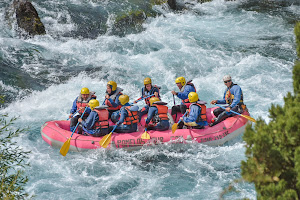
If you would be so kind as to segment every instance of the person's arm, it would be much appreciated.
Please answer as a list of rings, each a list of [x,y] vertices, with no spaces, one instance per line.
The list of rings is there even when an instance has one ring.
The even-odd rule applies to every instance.
[[[119,125],[123,123],[125,119],[128,115],[127,111],[125,110],[127,109],[122,109],[120,113],[120,118],[118,122],[117,121],[116,125]]]
[[[232,93],[234,96],[234,98],[231,105],[229,106],[232,108],[236,106],[240,101],[241,99],[242,91],[240,87],[236,85],[232,87]]]
[[[158,109],[154,107],[150,107],[148,112],[146,122],[144,123],[149,124],[150,120],[154,117],[155,113],[155,111]]]
[[[93,128],[95,122],[97,117],[98,116],[96,112],[91,112],[90,114],[84,122],[84,119],[81,123],[83,127],[84,126],[85,128],[89,130]]]
[[[184,122],[194,122],[196,121],[198,116],[201,111],[202,110],[198,107],[200,106],[192,106],[188,117],[184,116],[186,117],[183,117]]]
[[[193,88],[191,85],[186,85],[184,90],[183,92],[179,92],[177,93],[177,97],[183,100],[188,99],[188,94],[191,92],[195,92],[194,86]]]
[[[120,95],[117,95],[115,101],[114,101],[110,98],[108,99],[113,107],[117,107],[119,104],[118,104],[119,100],[118,101]],[[115,101],[117,101],[115,102]]]
[[[73,102],[72,109],[71,107],[70,114],[74,114],[77,110],[77,104],[76,104],[78,96]]]
[[[155,97],[159,98],[159,91],[157,87],[153,87],[151,92],[150,95],[154,94],[155,96]]]

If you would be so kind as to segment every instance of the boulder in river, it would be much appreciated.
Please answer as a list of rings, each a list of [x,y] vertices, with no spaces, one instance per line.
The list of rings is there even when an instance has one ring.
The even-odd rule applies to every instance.
[[[9,18],[15,15],[16,17],[18,28],[20,28],[20,30],[25,31],[26,35],[32,36],[37,35],[41,35],[46,34],[45,28],[42,22],[41,21],[39,16],[36,10],[30,1],[26,0],[14,0],[11,6],[9,11],[7,11],[7,16],[5,17]]]

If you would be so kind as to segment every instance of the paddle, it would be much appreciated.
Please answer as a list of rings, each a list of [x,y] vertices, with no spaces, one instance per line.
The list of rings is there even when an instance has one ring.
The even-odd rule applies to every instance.
[[[72,118],[77,114],[79,110],[78,110],[71,116],[73,117],[66,119],[68,120]]]
[[[147,128],[145,128],[145,132],[141,135],[141,139],[150,139],[150,136],[147,132]]]
[[[107,148],[108,145],[111,141],[111,136],[114,130],[116,129],[117,125],[115,125],[112,131],[108,134],[103,137],[99,142],[100,146],[104,148]]]
[[[176,103],[175,102],[175,97],[173,93],[173,97],[174,107]]]
[[[239,115],[253,122],[255,122],[257,121],[253,118],[249,116],[245,115],[243,115],[234,111],[231,110],[229,111],[235,114]],[[226,108],[218,104],[214,104],[217,106],[225,110]]]
[[[178,123],[174,123],[172,126],[172,133],[174,134],[177,129],[178,125],[181,121],[180,119]],[[181,117],[184,117],[186,115],[188,111],[186,111],[184,115]]]
[[[150,97],[154,96],[156,94],[151,94],[153,95],[150,95],[138,100],[136,100],[136,103]]]
[[[102,104],[103,105],[105,105],[106,98],[105,98]]]
[[[70,137],[63,145],[60,150],[61,155],[66,156],[66,155],[68,152],[70,147],[70,143],[71,137],[72,137],[74,133],[77,128],[77,127],[79,124],[79,122],[78,122]],[[82,115],[81,114],[81,118],[83,117],[88,107],[85,107],[85,109]]]

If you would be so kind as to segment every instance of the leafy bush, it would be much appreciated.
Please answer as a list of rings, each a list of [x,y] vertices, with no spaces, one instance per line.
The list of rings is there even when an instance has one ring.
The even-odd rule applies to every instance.
[[[260,118],[257,122],[254,127],[248,126],[243,138],[246,142],[246,154],[247,160],[242,162],[242,177],[247,181],[254,183],[256,190],[258,199],[280,199],[284,200],[300,198],[300,62],[296,60],[293,70],[293,78],[294,94],[289,92],[284,99],[284,106],[272,105],[269,111],[270,122],[267,124]],[[297,53],[299,59],[300,57],[300,23],[297,23],[295,27],[295,31],[297,47]]]
[[[16,130],[12,129],[14,122],[17,118],[13,118],[7,121],[8,115],[0,115],[0,199],[26,199],[29,195],[24,191],[24,187],[28,179],[24,174],[24,168],[29,165],[24,162],[28,157],[29,152],[24,152],[16,143],[11,140],[25,130],[23,129],[18,129]]]

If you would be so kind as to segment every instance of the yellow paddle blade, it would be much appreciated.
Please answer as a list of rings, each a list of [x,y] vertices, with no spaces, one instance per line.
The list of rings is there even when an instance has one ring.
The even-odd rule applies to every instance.
[[[147,132],[146,130],[141,136],[141,139],[150,139],[150,136]]]
[[[71,138],[69,138],[63,145],[60,150],[61,155],[66,156],[67,152],[68,153],[70,146],[70,142]]]
[[[242,115],[241,116],[253,122],[255,122],[257,121],[253,118],[249,116],[245,115],[240,114]]]
[[[174,134],[177,129],[178,125],[178,123],[174,123],[172,126],[172,133]]]
[[[104,136],[99,142],[100,146],[104,148],[107,148],[108,144],[109,145],[111,141],[111,136],[112,132],[110,132],[110,133]]]

